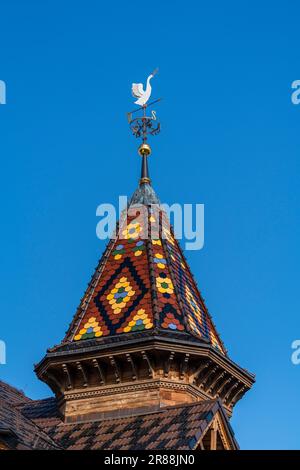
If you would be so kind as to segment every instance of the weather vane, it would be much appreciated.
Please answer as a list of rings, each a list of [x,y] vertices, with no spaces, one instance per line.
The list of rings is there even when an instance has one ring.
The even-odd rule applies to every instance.
[[[135,104],[139,105],[139,108],[127,113],[127,116],[130,127],[134,136],[142,139],[142,143],[139,148],[138,151],[141,156],[149,156],[151,153],[151,149],[147,141],[148,135],[157,135],[160,131],[160,124],[157,118],[155,110],[152,110],[150,115],[147,115],[147,109],[154,104],[160,101],[161,98],[149,103],[148,102],[151,95],[152,88],[150,82],[158,71],[156,68],[147,78],[145,91],[142,83],[132,83],[132,94],[136,99]],[[141,113],[134,118],[135,113]]]

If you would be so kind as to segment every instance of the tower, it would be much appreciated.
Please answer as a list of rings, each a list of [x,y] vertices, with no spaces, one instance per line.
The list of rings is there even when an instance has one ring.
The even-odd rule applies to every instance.
[[[143,113],[133,120],[133,113],[129,113],[128,118],[133,134],[143,140],[138,150],[142,161],[141,176],[138,187],[134,193],[116,228],[115,236],[110,240],[102,257],[99,262],[64,338],[60,344],[47,350],[46,355],[35,368],[38,377],[49,385],[55,394],[60,414],[64,423],[79,423],[142,415],[159,412],[163,409],[194,404],[214,406],[223,410],[225,422],[231,415],[234,405],[252,387],[254,376],[231,360],[218,333],[191,272],[183,252],[151,183],[148,168],[148,159],[151,153],[148,137],[159,132],[160,127],[155,113],[148,114],[150,105],[145,104],[134,112]]]

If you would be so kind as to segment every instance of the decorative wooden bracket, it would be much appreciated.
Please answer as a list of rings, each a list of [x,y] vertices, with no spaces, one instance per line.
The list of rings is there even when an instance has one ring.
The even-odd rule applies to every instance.
[[[164,376],[167,377],[169,376],[169,374],[172,362],[174,358],[174,354],[175,354],[174,352],[170,352],[169,357],[165,364]]]
[[[195,383],[197,379],[204,369],[208,367],[211,361],[209,360],[206,361],[201,363],[199,366],[191,376],[190,378],[190,382],[193,384]]]
[[[230,376],[228,376],[227,379],[219,384],[218,385],[216,388],[215,394],[219,397],[220,397],[222,393],[226,386],[226,385],[230,384],[230,382],[234,379]]]
[[[209,383],[210,378],[211,378],[218,369],[218,367],[216,364],[213,368],[209,368],[208,370],[201,379],[200,387],[203,389],[205,389],[206,384]]]
[[[132,357],[128,352],[126,355],[127,360],[130,364],[132,369],[132,379],[135,380],[139,377],[138,376],[137,371]]]
[[[73,388],[71,379],[69,369],[66,363],[65,363],[63,364],[62,365],[62,369],[65,375],[66,381],[66,388],[69,390]]]
[[[81,362],[79,361],[76,362],[77,370],[81,373],[83,380],[83,387],[87,387],[88,386],[88,382],[85,370]]]
[[[110,362],[114,370],[114,373],[116,380],[117,383],[121,382],[121,376],[119,368],[117,363],[113,356],[109,356]]]
[[[225,397],[226,403],[228,405],[230,405],[235,397],[236,397],[245,389],[244,385],[240,382],[237,382],[233,388],[227,393]]]
[[[221,380],[225,377],[226,373],[223,369],[219,370],[212,379],[210,383],[205,391],[211,393],[213,396],[214,394],[214,389]]]
[[[97,359],[92,359],[92,361],[93,365],[98,372],[100,379],[100,381],[101,385],[105,385],[105,377],[102,368]]]
[[[149,377],[154,378],[154,370],[150,360],[146,352],[144,351],[141,352],[143,360],[145,360],[147,362],[149,373]]]
[[[189,360],[190,354],[186,353],[181,363],[180,368],[180,379],[183,380],[186,372]]]
[[[231,393],[239,386],[239,382],[235,382],[230,386],[229,386],[226,392],[222,398],[225,403],[227,403],[227,401]]]
[[[243,386],[230,398],[230,406],[232,406],[232,408],[244,393],[247,387]]]
[[[205,385],[212,375],[214,375],[214,374],[218,368],[218,366],[213,366],[215,367],[209,367],[207,371],[199,378],[199,384],[202,389],[206,388],[205,387]]]
[[[62,389],[62,385],[58,380],[53,373],[47,371],[47,377],[52,384],[54,384],[58,389],[61,393],[63,391]],[[42,380],[46,380],[43,378],[42,376]]]

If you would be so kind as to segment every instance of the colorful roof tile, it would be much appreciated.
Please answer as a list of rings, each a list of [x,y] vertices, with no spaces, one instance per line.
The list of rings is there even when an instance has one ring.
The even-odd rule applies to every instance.
[[[110,241],[92,279],[66,336],[64,342],[77,342],[89,339],[101,339],[105,337],[150,330],[163,330],[189,334],[210,344],[220,352],[226,354],[225,350],[197,287],[178,242],[175,238],[166,215],[158,204],[153,205],[152,201],[158,201],[153,190],[149,184],[145,184],[134,195],[134,204],[130,204],[128,214],[124,215],[118,226],[115,238]],[[138,215],[131,215],[132,211],[141,201],[145,205]],[[150,186],[146,191],[145,186]]]

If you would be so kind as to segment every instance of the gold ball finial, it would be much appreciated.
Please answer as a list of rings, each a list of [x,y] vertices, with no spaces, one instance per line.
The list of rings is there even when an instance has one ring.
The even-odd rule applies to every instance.
[[[151,149],[150,145],[146,143],[142,143],[139,148],[138,151],[139,155],[142,156],[149,156],[151,153]]]

